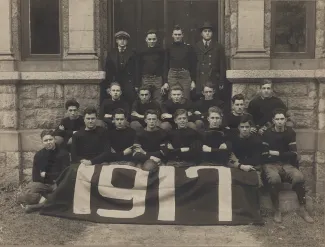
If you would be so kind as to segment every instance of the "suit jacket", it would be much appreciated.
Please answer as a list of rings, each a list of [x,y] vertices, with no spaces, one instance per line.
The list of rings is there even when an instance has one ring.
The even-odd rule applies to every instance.
[[[218,90],[218,85],[223,84],[226,79],[226,64],[225,51],[223,45],[220,44],[211,40],[208,48],[206,49],[204,45],[203,40],[200,40],[195,46],[195,50],[197,57],[197,72],[196,89],[199,94],[202,90],[204,84],[210,79],[216,86],[216,90]]]

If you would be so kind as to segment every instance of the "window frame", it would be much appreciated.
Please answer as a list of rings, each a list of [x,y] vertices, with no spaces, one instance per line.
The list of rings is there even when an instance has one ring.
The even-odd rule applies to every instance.
[[[61,60],[63,55],[63,37],[62,16],[62,0],[58,0],[59,2],[59,23],[60,49],[60,53],[58,54],[31,54],[30,43],[30,0],[20,0],[21,16],[20,25],[21,23],[21,60],[24,61],[53,60]]]
[[[316,29],[316,1],[311,1],[305,0],[306,4],[306,52],[275,52],[275,37],[276,17],[275,19],[276,13],[276,3],[283,0],[272,0],[271,7],[271,45],[270,49],[271,53],[271,58],[311,58],[311,59],[315,58],[315,46],[316,41],[315,37]],[[294,2],[301,0],[287,0]]]

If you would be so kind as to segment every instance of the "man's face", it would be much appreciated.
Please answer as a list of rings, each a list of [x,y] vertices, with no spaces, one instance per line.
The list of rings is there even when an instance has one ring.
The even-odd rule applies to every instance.
[[[210,114],[207,119],[209,123],[209,127],[212,128],[219,128],[222,122],[222,118],[219,113],[214,112],[210,113]]]
[[[124,37],[120,37],[116,39],[116,42],[118,46],[119,47],[123,48],[127,46],[128,42],[128,39]]]
[[[245,137],[251,136],[250,135],[250,133],[251,127],[249,123],[250,122],[245,122],[247,123],[240,123],[238,127],[239,128],[240,136]]]
[[[261,89],[261,93],[262,97],[267,98],[267,97],[271,97],[273,91],[272,86],[272,84],[265,84],[263,85],[262,85]]]
[[[147,114],[147,115],[145,119],[146,124],[147,122],[147,126],[149,129],[153,129],[157,126],[158,118],[156,114]]]
[[[157,38],[156,34],[148,34],[146,38],[146,40],[148,47],[152,48],[153,46],[154,48],[157,42]]]
[[[276,114],[273,119],[273,123],[274,123],[276,127],[281,128],[283,128],[285,126],[286,122],[286,116],[285,118],[284,114],[280,113],[282,114]]]
[[[86,128],[90,129],[94,129],[96,126],[96,121],[97,117],[95,113],[91,113],[93,114],[87,114],[84,116],[84,120]]]
[[[174,119],[176,120],[174,120],[178,127],[179,128],[186,128],[188,122],[188,118],[186,114],[185,113],[180,115],[179,115]]]
[[[122,93],[121,90],[120,86],[116,85],[112,85],[114,86],[111,86],[110,90],[110,94],[113,100],[118,100],[120,97]]]
[[[235,100],[233,104],[233,110],[235,113],[240,115],[243,114],[244,110],[244,100]]]
[[[205,100],[212,100],[213,98],[213,96],[215,92],[213,88],[208,87],[204,87],[203,92],[202,92],[204,96]]]
[[[171,93],[171,98],[174,103],[179,103],[181,100],[183,96],[183,94],[181,90],[172,90]]]
[[[76,106],[69,106],[67,110],[68,115],[70,119],[76,119],[78,116],[78,110]]]
[[[125,115],[123,114],[115,114],[114,118],[114,122],[117,129],[121,129],[125,127],[126,121]]]
[[[139,95],[139,97],[142,103],[145,103],[149,101],[150,99],[150,94],[149,90],[140,90]]]
[[[182,30],[174,30],[172,34],[172,39],[173,37],[174,42],[182,42],[183,38],[183,34]]]
[[[213,35],[213,33],[211,29],[203,29],[201,33],[201,37],[202,36],[204,40],[208,41],[211,40],[211,39]]]
[[[54,149],[55,147],[55,138],[51,135],[45,135],[42,139],[43,145],[45,149],[50,150]]]

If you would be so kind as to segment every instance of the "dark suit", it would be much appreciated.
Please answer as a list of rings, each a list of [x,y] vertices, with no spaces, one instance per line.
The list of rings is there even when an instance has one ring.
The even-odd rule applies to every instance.
[[[122,92],[122,96],[131,106],[136,97],[135,87],[136,75],[136,55],[134,51],[128,48],[123,52],[123,56],[119,53],[118,48],[114,48],[108,55],[106,59],[105,69],[106,75],[105,80],[101,84],[101,93],[100,102],[102,103],[103,99],[108,98],[106,91],[110,84],[115,81],[121,84]]]
[[[226,79],[226,65],[225,52],[224,47],[220,44],[211,40],[208,48],[205,48],[203,41],[204,40],[200,40],[195,46],[195,50],[197,58],[197,65],[196,94],[201,95],[202,90],[205,83],[210,79],[215,85],[216,93],[218,96],[219,86],[220,84],[224,84]]]

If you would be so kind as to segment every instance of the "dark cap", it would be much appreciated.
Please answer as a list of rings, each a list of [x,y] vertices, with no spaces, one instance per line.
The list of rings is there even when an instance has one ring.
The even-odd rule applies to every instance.
[[[208,29],[212,29],[210,30],[214,31],[214,29],[213,25],[209,22],[204,22],[204,23],[199,29],[201,33],[203,31],[201,30]]]
[[[115,38],[119,38],[124,37],[128,39],[130,38],[130,36],[127,32],[123,31],[120,31],[115,34]]]

